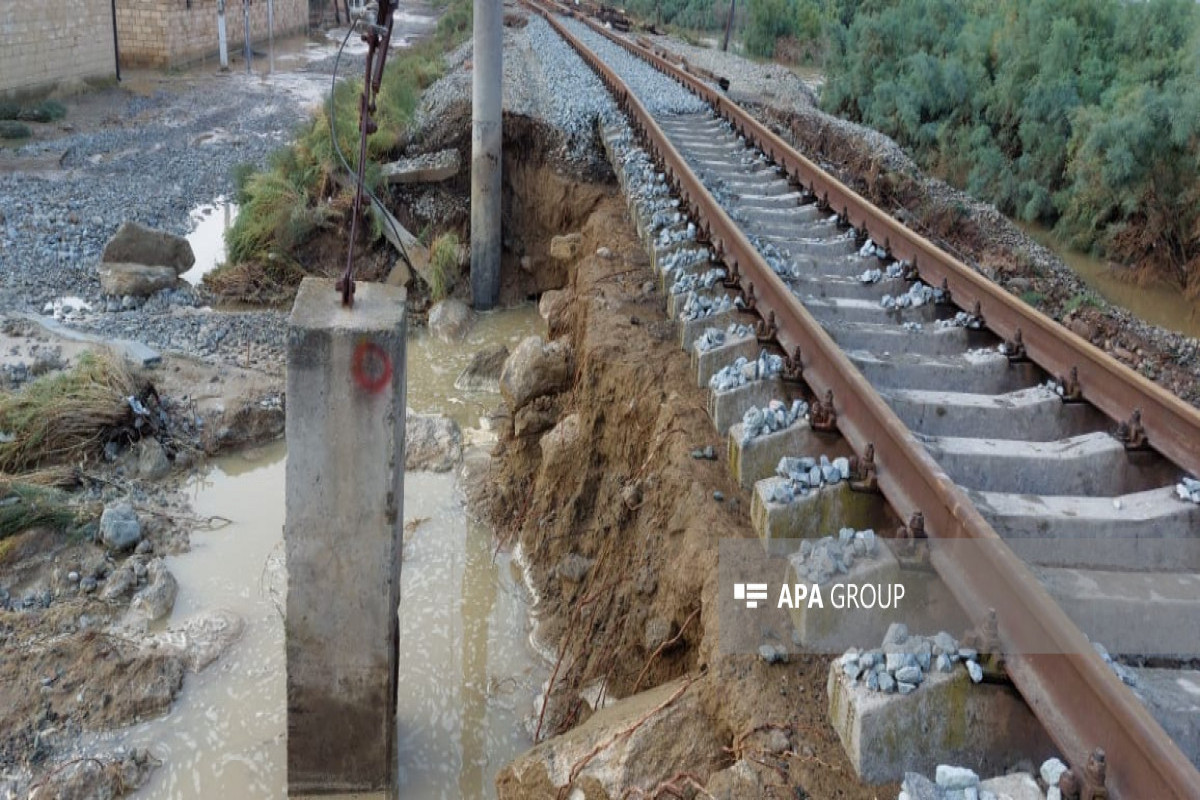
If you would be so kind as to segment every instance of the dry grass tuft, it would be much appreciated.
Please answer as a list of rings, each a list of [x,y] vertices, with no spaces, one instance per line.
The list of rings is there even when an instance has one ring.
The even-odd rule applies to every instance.
[[[118,356],[102,352],[84,354],[73,368],[65,372],[40,377],[18,391],[0,393],[0,433],[5,434],[0,442],[0,472],[17,473],[52,465],[82,461],[96,455],[109,440],[134,432],[135,416],[127,397],[144,398],[152,389],[146,380],[134,374]]]

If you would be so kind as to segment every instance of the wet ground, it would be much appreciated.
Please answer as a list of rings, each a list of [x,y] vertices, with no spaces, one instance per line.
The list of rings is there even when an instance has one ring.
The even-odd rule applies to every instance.
[[[398,736],[400,796],[422,800],[493,797],[495,772],[531,744],[524,721],[546,676],[546,668],[529,645],[528,597],[518,569],[508,554],[497,551],[491,530],[468,519],[457,474],[407,473],[405,483],[406,544],[401,584]],[[286,576],[283,561],[285,446],[282,442],[219,460],[186,486],[196,516],[230,518],[226,528],[192,533],[190,552],[167,559],[181,589],[167,627],[203,610],[228,609],[245,620],[245,633],[227,654],[201,673],[189,676],[169,716],[96,738],[94,746],[147,747],[164,762],[136,796],[177,800],[223,797],[233,800],[282,797],[286,783],[286,718],[283,634]],[[463,426],[477,426],[481,412],[499,402],[497,394],[458,392],[452,382],[477,348],[499,342],[512,347],[541,323],[533,309],[528,307],[481,316],[464,344],[448,345],[417,331],[409,341],[409,402],[417,412],[450,414]],[[467,431],[467,438],[487,438],[487,433]]]

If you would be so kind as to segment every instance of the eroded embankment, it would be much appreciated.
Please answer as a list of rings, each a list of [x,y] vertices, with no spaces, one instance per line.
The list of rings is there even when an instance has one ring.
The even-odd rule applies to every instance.
[[[476,484],[478,507],[510,542],[519,543],[540,598],[538,639],[555,653],[551,697],[539,722],[542,743],[504,770],[497,781],[502,798],[564,796],[572,783],[590,797],[622,797],[627,791],[704,786],[717,797],[768,796],[768,785],[799,787],[816,796],[873,797],[880,790],[861,787],[825,719],[827,658],[794,656],[789,663],[770,665],[755,656],[726,656],[719,651],[716,609],[718,540],[751,537],[749,494],[730,481],[722,442],[709,421],[704,399],[664,308],[648,262],[620,199],[611,196],[600,202],[583,227],[580,253],[567,288],[541,299],[556,357],[573,369],[570,380],[543,380],[548,392],[532,400],[506,393],[510,413],[487,477]],[[693,451],[712,444],[717,460],[693,459]]]

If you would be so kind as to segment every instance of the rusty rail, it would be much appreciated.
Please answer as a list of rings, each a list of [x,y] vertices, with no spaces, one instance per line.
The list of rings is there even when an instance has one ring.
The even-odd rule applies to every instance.
[[[689,168],[653,118],[620,78],[547,10],[528,1],[595,70],[630,117],[677,192],[731,272],[738,274],[744,289],[753,286],[757,309],[764,317],[774,311],[780,344],[788,354],[800,349],[804,379],[819,397],[832,391],[839,430],[859,454],[873,443],[879,487],[902,519],[922,511],[927,533],[936,540],[968,540],[986,545],[988,559],[954,546],[935,548],[932,563],[971,619],[982,623],[995,608],[1009,676],[1085,785],[1090,781],[1084,767],[1096,746],[1106,750],[1109,791],[1121,798],[1200,798],[1200,774],[1132,693],[1126,689],[1028,569],[1006,545],[770,267]],[[583,19],[597,31],[698,93],[795,179],[896,255],[915,264],[930,283],[945,278],[956,303],[979,304],[989,327],[1007,337],[1021,329],[1028,355],[1051,371],[1077,367],[1085,397],[1115,417],[1140,405],[1150,442],[1170,458],[1194,470],[1200,462],[1200,414],[1016,300],[870,204],[796,152],[733,103],[661,58]]]

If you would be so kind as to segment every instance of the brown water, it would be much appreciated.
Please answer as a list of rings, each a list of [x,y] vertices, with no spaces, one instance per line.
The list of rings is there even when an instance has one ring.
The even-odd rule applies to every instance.
[[[529,599],[516,564],[508,554],[497,552],[490,530],[468,519],[456,474],[407,473],[403,514],[408,524],[401,584],[398,724],[400,797],[422,800],[493,797],[495,772],[531,744],[524,721],[546,676],[546,666],[530,647]],[[176,800],[283,798],[286,784],[286,719],[282,613],[286,583],[283,548],[285,445],[281,442],[250,453],[221,459],[188,486],[197,516],[221,515],[234,521],[222,530],[193,532],[191,552],[167,560],[181,587],[170,625],[204,609],[229,608],[245,620],[245,634],[229,651],[203,672],[189,676],[169,716],[101,737],[98,744],[148,748],[165,762],[136,796]],[[453,391],[453,378],[478,345],[499,341],[511,343],[538,330],[540,320],[529,308],[483,315],[465,345],[449,346],[418,333],[409,341],[409,399],[417,411],[453,411],[462,424],[473,424],[489,400]]]
[[[1017,223],[1029,236],[1056,254],[1090,287],[1109,303],[1126,309],[1144,321],[1188,336],[1200,338],[1200,304],[1186,299],[1180,290],[1161,283],[1143,286],[1122,280],[1106,262],[1068,248],[1058,241],[1049,230],[1039,225],[1024,223]]]
[[[225,233],[231,226],[238,213],[238,206],[223,196],[219,196],[212,203],[199,206],[190,212],[189,217],[194,227],[192,232],[186,237],[192,248],[195,258],[195,262],[191,269],[181,275],[182,279],[194,286],[199,284],[205,275],[224,262],[226,254]]]

